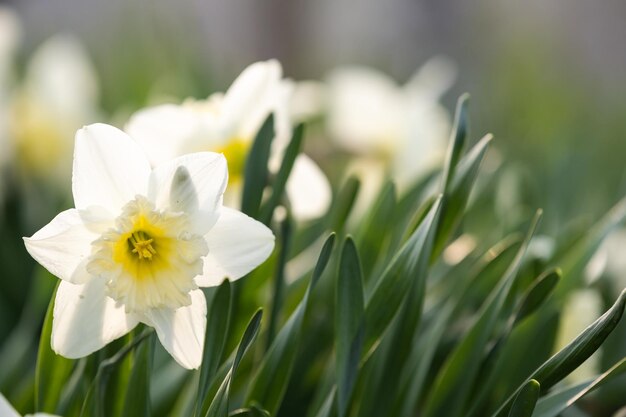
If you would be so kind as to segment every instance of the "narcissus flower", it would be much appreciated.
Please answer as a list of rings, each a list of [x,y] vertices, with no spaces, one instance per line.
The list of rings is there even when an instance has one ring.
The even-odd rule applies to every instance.
[[[252,64],[242,72],[225,94],[217,93],[204,100],[187,100],[179,105],[169,104],[143,109],[132,116],[125,130],[143,145],[152,164],[156,165],[172,158],[189,152],[208,151],[223,153],[229,163],[229,191],[226,198],[230,205],[238,204],[245,160],[254,139],[266,117],[274,112],[276,136],[273,143],[270,169],[277,170],[291,135],[291,120],[289,107],[292,83],[282,78],[282,68],[276,60]],[[288,196],[294,216],[301,219],[315,218],[323,214],[330,204],[331,190],[326,177],[314,161],[301,153],[297,158],[286,187]]]
[[[334,70],[327,78],[328,129],[331,136],[339,145],[371,162],[372,169],[367,169],[368,174],[381,168],[390,173],[401,185],[409,183],[441,162],[444,156],[450,128],[449,115],[439,103],[440,96],[450,85],[454,77],[454,70],[446,60],[434,59],[425,64],[404,86],[399,86],[395,81],[379,71],[365,67],[345,67]]]
[[[133,329],[140,322],[154,327],[162,344],[179,364],[187,368],[197,368],[201,361],[206,321],[206,300],[199,287],[216,286],[224,279],[238,279],[263,262],[273,250],[274,236],[268,228],[238,211],[222,206],[222,196],[227,184],[227,164],[223,155],[207,152],[188,154],[158,165],[153,170],[138,143],[119,129],[103,124],[94,124],[77,131],[75,143],[72,186],[75,208],[63,212],[31,237],[24,239],[28,252],[53,274],[62,279],[55,299],[52,334],[52,349],[65,357],[74,358],[86,356]]]

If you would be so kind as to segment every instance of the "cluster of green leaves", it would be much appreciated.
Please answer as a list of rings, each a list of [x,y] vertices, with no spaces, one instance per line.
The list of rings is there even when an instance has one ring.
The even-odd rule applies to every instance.
[[[391,182],[384,186],[364,217],[354,220],[350,216],[359,192],[359,180],[351,177],[335,194],[334,203],[325,217],[304,225],[295,225],[290,216],[284,188],[304,138],[303,126],[298,126],[285,153],[282,167],[274,177],[266,169],[274,131],[271,116],[260,130],[246,164],[242,210],[277,230],[277,249],[268,262],[242,280],[206,290],[209,306],[203,363],[195,373],[182,370],[163,353],[150,329],[141,328],[89,357],[74,362],[55,355],[50,348],[52,302],[48,308],[40,340],[32,395],[35,410],[70,416],[151,416],[168,415],[205,417],[248,416],[371,417],[383,415],[406,417],[515,416],[556,417],[598,388],[620,377],[626,370],[624,354],[594,379],[570,386],[562,381],[600,348],[619,323],[626,304],[624,291],[607,311],[565,347],[554,354],[558,318],[570,292],[583,285],[582,271],[604,237],[626,217],[626,201],[618,205],[597,225],[560,245],[548,259],[536,257],[528,251],[538,227],[541,211],[497,242],[481,241],[460,263],[447,263],[442,255],[459,234],[472,204],[472,193],[492,137],[486,136],[468,150],[467,96],[459,100],[447,159],[442,172],[428,176],[400,196]],[[275,210],[281,205],[287,209],[281,214]]]

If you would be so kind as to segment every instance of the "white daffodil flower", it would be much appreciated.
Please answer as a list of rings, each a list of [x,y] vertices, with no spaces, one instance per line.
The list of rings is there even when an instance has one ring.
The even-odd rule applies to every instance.
[[[75,208],[63,212],[31,237],[24,239],[28,251],[40,264],[62,280],[55,299],[51,345],[54,351],[70,359],[86,356],[130,331],[140,322],[154,327],[162,344],[181,366],[191,369],[200,366],[206,323],[206,300],[200,288],[218,285],[226,278],[235,280],[250,272],[270,255],[274,245],[274,236],[267,227],[238,211],[222,206],[222,196],[227,184],[227,164],[223,155],[207,152],[190,154],[159,164],[153,169],[139,144],[121,130],[102,124],[94,124],[78,130],[75,141],[72,186]]]
[[[385,74],[367,67],[343,67],[332,71],[327,78],[327,122],[330,135],[340,146],[369,160],[383,161],[387,172],[401,185],[409,183],[441,163],[445,154],[450,127],[449,115],[439,103],[440,96],[449,88],[454,78],[454,70],[450,63],[441,59],[433,59],[423,66],[406,85],[400,86]]]
[[[57,35],[47,40],[35,50],[27,65],[23,83],[14,95],[12,102],[12,113],[11,128],[18,160],[22,170],[28,176],[34,176],[47,181],[54,181],[58,184],[66,184],[69,180],[73,143],[71,139],[76,129],[97,119],[98,86],[94,70],[85,51],[77,39],[67,35]]]
[[[276,60],[254,63],[246,68],[225,93],[215,93],[205,100],[187,100],[180,105],[168,104],[147,108],[133,114],[125,130],[145,148],[151,163],[155,165],[189,152],[208,151],[223,153],[229,164],[229,190],[225,198],[229,205],[238,205],[242,183],[245,159],[256,135],[267,116],[274,112],[276,136],[273,143],[270,170],[277,170],[291,135],[291,121],[289,107],[292,83],[282,79],[282,68]],[[314,161],[302,153],[296,159],[286,189],[294,217],[304,220],[317,217],[323,214],[330,204],[331,190],[326,177]]]
[[[0,417],[22,417],[11,405],[0,392]],[[59,417],[57,416],[46,413],[35,413],[33,414],[28,414],[23,417]]]

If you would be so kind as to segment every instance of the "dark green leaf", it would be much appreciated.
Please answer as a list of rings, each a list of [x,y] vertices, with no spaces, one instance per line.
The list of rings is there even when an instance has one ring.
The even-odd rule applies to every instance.
[[[552,293],[559,282],[561,278],[561,272],[558,268],[545,273],[527,290],[525,295],[515,316],[514,324],[519,322],[526,318],[540,307]]]
[[[277,413],[288,385],[301,337],[303,320],[307,313],[311,294],[327,265],[331,255],[334,244],[335,234],[331,234],[327,239],[322,249],[305,295],[298,306],[285,325],[278,334],[261,364],[258,372],[252,380],[245,404],[260,403],[272,416]]]
[[[335,321],[336,337],[336,351],[337,393],[339,416],[343,417],[346,412],[356,379],[362,347],[363,316],[364,310],[363,277],[359,257],[353,239],[349,237],[345,240],[340,260],[336,291]]]
[[[285,151],[281,166],[273,182],[271,195],[263,207],[261,211],[260,219],[264,224],[268,225],[272,218],[272,214],[283,196],[288,178],[292,170],[295,160],[301,149],[304,135],[304,124],[299,124],[295,129],[291,140]]]
[[[205,417],[226,417],[228,414],[228,410],[230,395],[230,388],[232,380],[242,358],[254,340],[259,330],[262,316],[262,311],[260,308],[251,319],[243,335],[236,352],[234,360],[228,373],[222,382],[215,396],[209,406]]]
[[[447,181],[450,183],[444,194],[442,205],[442,212],[436,236],[436,240],[431,258],[432,262],[441,253],[461,221],[465,209],[482,161],[489,145],[492,139],[492,135],[487,135],[476,144],[460,162],[457,166],[454,178]]]
[[[291,245],[292,233],[293,226],[291,218],[288,214],[280,224],[280,233],[279,237],[280,243],[280,248],[274,276],[273,288],[271,300],[271,308],[269,320],[269,324],[267,328],[267,343],[268,349],[274,338],[278,324],[280,312],[283,302],[283,295],[285,284],[285,269]]]
[[[230,320],[231,304],[231,285],[228,279],[225,279],[217,289],[213,297],[208,316],[205,337],[202,364],[200,370],[196,407],[196,416],[200,415],[201,411],[201,407],[205,400],[209,387],[210,382],[214,377],[219,367],[227,337],[227,332]]]
[[[126,390],[126,397],[122,417],[151,417],[150,397],[149,392],[150,378],[152,367],[152,360],[154,345],[154,336],[149,342],[143,343],[136,348],[134,356],[134,361],[129,383]]]
[[[413,280],[426,278],[418,275],[424,259],[430,259],[434,234],[440,213],[441,199],[439,198],[433,205],[428,214],[383,273],[372,293],[366,303],[365,314],[366,331],[365,335],[364,348],[365,358],[369,355],[376,346],[385,330],[398,310],[407,294]]]
[[[268,181],[268,163],[270,154],[271,144],[274,137],[274,117],[272,113],[265,121],[259,131],[255,139],[251,149],[247,157],[244,169],[244,183],[241,208],[244,213],[254,218],[258,218],[260,206],[264,190]]]
[[[626,304],[626,290],[623,290],[615,304],[609,310],[583,331],[580,335],[564,348],[553,356],[541,366],[531,375],[529,379],[536,379],[541,385],[542,391],[546,391],[568,375],[594,353],[618,324],[623,314],[624,308]],[[521,388],[521,386],[500,408],[494,415],[498,417],[506,415],[510,407],[514,397]]]
[[[360,181],[355,177],[350,177],[343,186],[339,192],[335,200],[328,216],[330,221],[329,227],[331,230],[338,231],[342,230],[345,223],[352,209],[360,188]]]
[[[463,411],[483,358],[485,347],[496,324],[499,315],[512,288],[526,250],[536,228],[540,215],[539,211],[533,221],[525,239],[514,260],[505,273],[503,278],[484,303],[477,319],[470,331],[450,355],[437,376],[430,395],[425,407],[424,416],[431,417],[453,417],[460,416]]]
[[[444,170],[443,181],[443,188],[444,192],[449,188],[451,180],[454,178],[456,167],[460,158],[468,136],[468,120],[467,109],[469,101],[469,94],[465,93],[458,100],[455,115],[454,123],[449,146]]]
[[[517,395],[510,410],[508,417],[531,417],[539,396],[540,390],[540,385],[536,380],[532,379],[525,383]]]
[[[532,416],[535,417],[555,417],[559,415],[566,409],[572,405],[577,401],[602,385],[612,380],[618,376],[623,375],[626,370],[626,358],[624,358],[608,370],[591,381],[586,382],[570,387],[563,388],[540,399]]]
[[[395,220],[393,214],[396,203],[396,194],[394,182],[389,182],[384,187],[368,215],[363,222],[359,231],[355,238],[358,245],[359,251],[363,265],[364,278],[368,279],[377,260],[383,250],[384,239],[393,227]]]

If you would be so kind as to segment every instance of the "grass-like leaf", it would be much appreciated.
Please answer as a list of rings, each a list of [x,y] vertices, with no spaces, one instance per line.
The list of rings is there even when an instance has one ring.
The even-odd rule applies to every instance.
[[[154,345],[154,338],[147,343],[144,343],[137,347],[134,356],[134,361],[126,393],[126,397],[122,417],[151,417],[151,408],[149,392],[150,378],[152,366],[152,360]]]
[[[566,409],[585,396],[601,386],[626,372],[626,358],[624,358],[608,370],[590,381],[584,382],[571,387],[563,388],[544,397],[539,400],[532,417],[555,417],[559,415]]]
[[[363,340],[363,318],[364,308],[363,277],[360,262],[355,243],[349,236],[344,243],[340,261],[336,287],[335,320],[336,334],[335,338],[336,346],[337,400],[339,417],[343,417],[346,413],[357,375]]]
[[[205,336],[202,364],[200,370],[195,416],[201,415],[201,407],[205,402],[210,383],[219,367],[227,337],[227,331],[229,327],[231,307],[231,283],[226,278],[217,289],[213,297],[207,318],[207,324]]]
[[[260,328],[262,313],[260,308],[252,317],[243,335],[236,352],[235,357],[229,370],[222,382],[215,396],[209,406],[205,417],[226,417],[228,414],[228,410],[230,395],[230,390],[233,376],[236,372],[241,360],[255,338]]]
[[[452,353],[441,370],[434,384],[429,398],[426,404],[424,413],[425,417],[453,417],[460,416],[466,404],[483,356],[484,350],[506,300],[512,288],[524,255],[539,221],[540,213],[539,211],[533,221],[522,245],[498,286],[493,291],[483,305],[476,321],[469,332]]]
[[[490,134],[480,140],[457,165],[453,178],[446,181],[447,187],[444,191],[441,220],[438,226],[436,240],[431,258],[431,261],[441,254],[447,243],[462,219],[470,194],[474,184],[481,164],[492,138]]]
[[[267,225],[271,220],[273,212],[280,202],[285,190],[286,184],[295,162],[296,158],[300,151],[304,135],[304,124],[299,124],[295,129],[290,142],[285,151],[280,168],[272,184],[272,191],[270,197],[261,209],[260,221]]]
[[[245,404],[259,403],[272,415],[276,415],[288,385],[301,337],[303,320],[307,313],[309,307],[311,294],[325,269],[330,258],[334,246],[335,234],[330,234],[323,246],[304,297],[285,325],[280,331],[270,347],[261,364],[259,370],[252,380]]]
[[[588,327],[575,339],[564,348],[553,356],[541,366],[531,375],[529,379],[536,379],[541,385],[543,391],[547,390],[568,375],[594,353],[618,324],[623,314],[626,303],[626,290],[624,290],[611,308]],[[504,416],[510,408],[513,398],[521,388],[521,386],[498,410],[494,415],[494,417]]]
[[[274,117],[272,113],[265,121],[259,131],[254,141],[251,149],[247,157],[244,169],[244,183],[241,206],[241,210],[246,214],[254,218],[258,218],[263,192],[268,182],[268,164],[271,148],[271,144],[274,137]]]
[[[417,276],[424,258],[429,260],[434,239],[434,232],[440,215],[441,202],[440,198],[435,201],[427,215],[412,235],[386,269],[366,303],[365,310],[365,317],[366,329],[364,345],[364,352],[366,357],[370,354],[379,341],[381,336],[400,307],[414,279],[425,279]]]
[[[469,94],[465,93],[458,99],[450,142],[448,149],[443,176],[443,192],[449,188],[451,180],[454,178],[457,165],[460,159],[467,140],[469,128],[468,112]]]
[[[540,392],[540,385],[535,379],[531,379],[524,385],[517,395],[509,412],[508,417],[531,417],[535,408]]]

